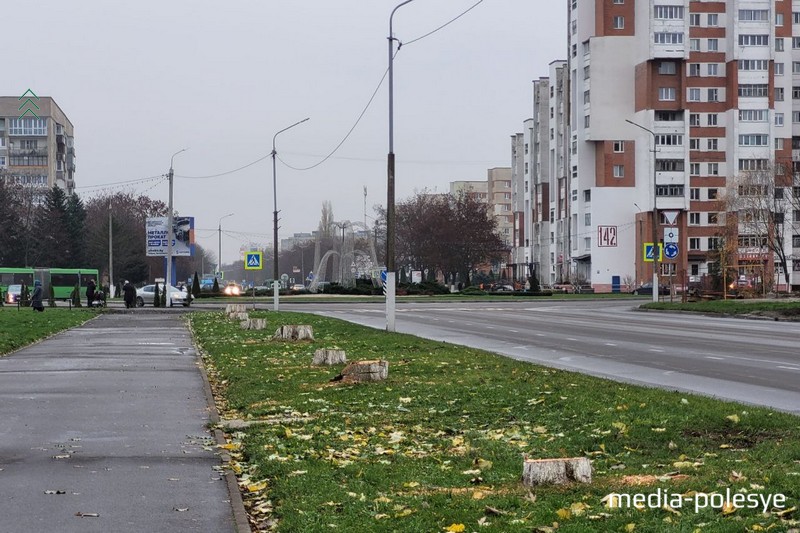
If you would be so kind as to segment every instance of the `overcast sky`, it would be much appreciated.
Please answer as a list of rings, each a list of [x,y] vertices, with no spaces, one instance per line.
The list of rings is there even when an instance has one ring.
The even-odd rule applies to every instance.
[[[388,18],[399,0],[271,0],[191,1],[37,0],[4,3],[2,95],[15,96],[30,88],[40,96],[52,96],[74,124],[77,160],[76,189],[85,199],[100,190],[96,186],[166,174],[173,153],[187,146],[189,150],[175,158],[175,176],[207,176],[239,168],[270,154],[274,133],[308,116],[310,120],[277,137],[277,156],[293,167],[313,166],[337,146],[356,122],[388,67]],[[398,201],[424,188],[445,192],[453,180],[485,180],[487,168],[510,165],[510,137],[531,114],[532,80],[547,75],[549,62],[566,56],[566,4],[561,0],[486,0],[441,31],[403,47],[395,58],[395,140]],[[388,78],[355,130],[334,156],[312,170],[298,171],[277,162],[280,237],[316,229],[323,200],[331,200],[336,220],[364,221],[363,187],[367,187],[367,216],[374,216],[373,205],[386,203],[386,155],[388,151]],[[175,178],[174,205],[179,214],[196,217],[197,241],[216,253],[219,218],[231,212],[236,214],[223,221],[223,261],[231,262],[247,242],[272,243],[272,161],[268,158],[241,171],[210,179]],[[415,0],[395,13],[394,32],[399,41],[410,42],[463,13],[478,0]],[[123,186],[125,190],[168,201],[167,182],[150,181]]]

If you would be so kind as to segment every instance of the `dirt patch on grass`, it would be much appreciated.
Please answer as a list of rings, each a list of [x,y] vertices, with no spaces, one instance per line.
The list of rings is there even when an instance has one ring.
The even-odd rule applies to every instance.
[[[730,429],[702,430],[686,430],[682,432],[683,436],[690,438],[707,440],[716,446],[721,445],[729,445],[732,447],[742,449],[751,448],[763,442],[780,440],[785,436],[777,432],[765,430],[751,431],[745,431],[732,428]]]

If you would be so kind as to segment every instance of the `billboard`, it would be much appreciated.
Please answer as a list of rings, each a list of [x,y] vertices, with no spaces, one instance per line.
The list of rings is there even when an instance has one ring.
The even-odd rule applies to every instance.
[[[167,237],[168,233],[168,217],[148,217],[146,220],[146,234],[147,256],[166,256],[168,247]],[[173,245],[173,256],[193,256],[195,240],[194,235],[194,217],[173,217],[173,232],[174,236]]]

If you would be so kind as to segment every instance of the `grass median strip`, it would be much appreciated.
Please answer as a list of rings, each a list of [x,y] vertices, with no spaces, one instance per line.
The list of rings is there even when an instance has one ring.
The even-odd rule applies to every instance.
[[[231,432],[228,444],[253,523],[260,530],[301,531],[581,531],[736,531],[783,530],[795,526],[800,495],[800,417],[701,397],[627,385],[515,361],[485,352],[362,327],[333,319],[304,314],[253,312],[250,316],[268,319],[266,331],[246,331],[219,313],[196,313],[189,319],[207,365],[223,418],[243,420],[251,425]],[[590,457],[594,471],[593,484],[527,489],[520,483],[523,459]],[[390,361],[387,381],[347,386],[329,381],[343,368],[310,366],[315,348],[346,349],[348,361],[382,359]],[[284,324],[311,324],[317,340],[295,343],[271,340],[271,333]],[[754,506],[748,508],[746,495],[753,495]]]
[[[14,307],[1,307],[0,312],[0,355],[8,353],[58,332],[81,324],[97,315],[97,311],[88,309],[76,309],[48,308],[42,313],[34,312],[30,309],[18,309]]]

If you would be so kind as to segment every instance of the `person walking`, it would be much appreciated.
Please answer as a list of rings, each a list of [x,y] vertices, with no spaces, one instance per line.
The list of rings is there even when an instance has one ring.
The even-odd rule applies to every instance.
[[[135,307],[136,289],[130,282],[126,280],[123,286],[124,301],[126,308],[131,308]]]
[[[93,304],[95,294],[96,286],[94,279],[90,279],[87,283],[86,293],[87,301],[87,306],[91,308]]]
[[[31,297],[31,306],[34,311],[43,312],[44,310],[42,295],[42,286],[41,281],[35,279],[34,284],[34,290]]]

